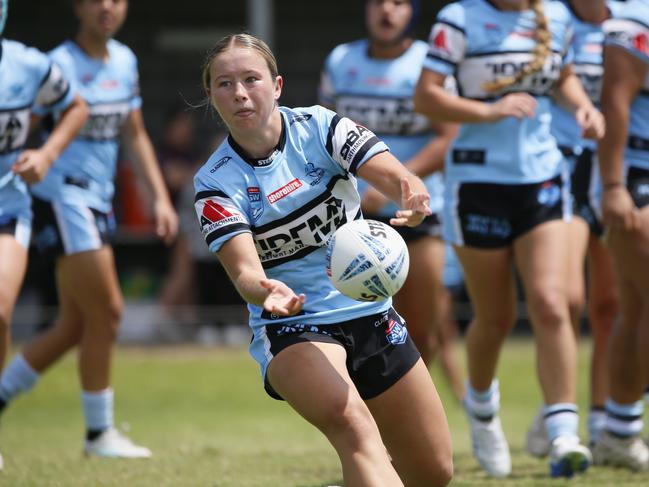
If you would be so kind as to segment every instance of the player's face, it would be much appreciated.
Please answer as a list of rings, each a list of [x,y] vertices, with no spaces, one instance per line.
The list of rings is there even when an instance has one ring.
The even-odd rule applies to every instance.
[[[234,46],[217,55],[212,61],[210,68],[210,100],[228,127],[232,130],[263,130],[271,121],[271,116],[281,92],[282,80],[280,76],[273,80],[265,59],[254,49]]]
[[[76,3],[76,13],[81,25],[81,29],[85,29],[95,36],[108,39],[113,36],[120,28],[124,22],[127,14],[128,6],[128,0],[81,0]]]
[[[413,14],[412,7],[410,0],[368,0],[366,6],[366,19],[369,35],[372,41],[382,44],[392,44],[401,40],[404,32],[409,24]]]

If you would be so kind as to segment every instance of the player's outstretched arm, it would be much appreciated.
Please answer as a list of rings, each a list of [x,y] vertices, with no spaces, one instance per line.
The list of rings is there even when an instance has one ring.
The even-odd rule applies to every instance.
[[[243,233],[233,237],[225,243],[217,253],[218,257],[241,296],[248,303],[262,307],[268,312],[283,316],[288,316],[296,314],[301,310],[305,300],[305,294],[297,294],[283,282],[273,279],[268,279],[259,260],[251,234]]]

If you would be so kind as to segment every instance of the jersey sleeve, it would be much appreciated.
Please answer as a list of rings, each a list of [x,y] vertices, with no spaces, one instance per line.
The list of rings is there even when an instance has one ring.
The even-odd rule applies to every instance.
[[[219,189],[210,189],[202,182],[200,174],[194,179],[195,193],[195,209],[202,234],[211,252],[218,252],[224,243],[236,235],[251,232],[250,224],[244,212],[229,195]]]
[[[346,117],[342,117],[331,111],[323,108],[324,119],[320,126],[326,130],[325,139],[326,150],[330,157],[345,171],[355,174],[360,166],[376,154],[389,150],[386,144],[382,141],[370,130]]]
[[[610,19],[605,24],[605,29],[606,37],[605,44],[622,48],[639,58],[644,62],[649,64],[649,26],[631,19],[626,18]]]
[[[42,116],[52,112],[59,112],[65,110],[71,103],[74,97],[75,91],[72,81],[67,78],[58,64],[52,61],[48,61],[48,68],[46,73],[42,80],[35,102],[33,109],[34,113]]]
[[[131,62],[132,66],[131,70],[132,74],[130,81],[131,82],[130,91],[131,91],[130,102],[131,110],[139,110],[142,106],[142,100],[140,91],[139,72],[137,59],[131,51]]]
[[[457,66],[465,57],[467,40],[466,41],[465,20],[464,9],[458,4],[451,4],[441,10],[438,15],[431,29],[428,41],[429,45],[428,52],[423,64],[423,68],[446,75],[451,75],[455,73]]]

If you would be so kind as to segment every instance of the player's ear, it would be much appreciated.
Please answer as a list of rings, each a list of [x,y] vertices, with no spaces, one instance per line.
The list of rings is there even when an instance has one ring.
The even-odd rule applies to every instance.
[[[282,76],[278,75],[275,79],[275,92],[274,97],[276,101],[279,99],[282,91],[283,84],[283,80]]]

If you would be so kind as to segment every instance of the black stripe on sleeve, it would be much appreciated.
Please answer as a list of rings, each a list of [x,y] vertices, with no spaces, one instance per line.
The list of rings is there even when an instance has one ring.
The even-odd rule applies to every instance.
[[[333,139],[335,134],[335,130],[337,126],[341,119],[340,115],[335,115],[331,121],[330,124],[327,136],[326,147],[327,152],[333,157]]]
[[[199,200],[211,197],[224,197],[228,198],[228,195],[223,192],[219,190],[204,190],[206,191],[201,191],[196,194],[194,202],[198,202]]]
[[[251,232],[249,225],[244,223],[237,223],[235,224],[228,225],[220,229],[214,231],[207,235],[205,238],[206,243],[209,245],[215,240],[224,235],[237,232],[246,231]]]
[[[380,143],[380,139],[378,137],[374,136],[367,141],[360,149],[355,155],[350,165],[349,171],[353,174],[356,174],[357,169],[358,165],[362,160],[369,150],[374,147],[378,143]]]

